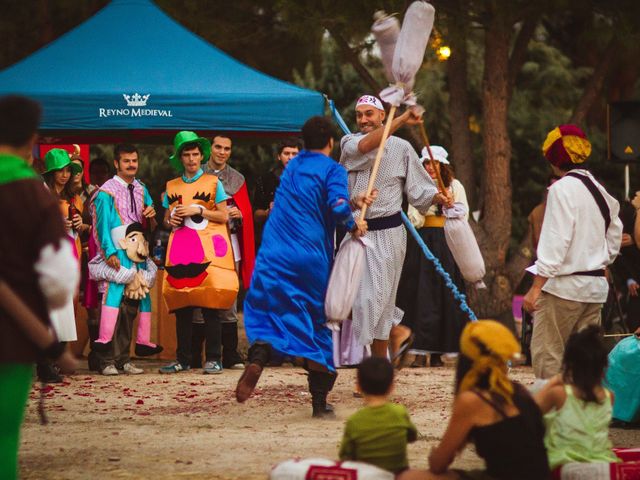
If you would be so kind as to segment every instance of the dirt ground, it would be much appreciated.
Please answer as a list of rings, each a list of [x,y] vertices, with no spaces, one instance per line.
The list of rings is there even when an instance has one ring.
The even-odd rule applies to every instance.
[[[334,420],[312,420],[306,376],[302,369],[288,366],[266,369],[254,396],[244,406],[234,402],[234,388],[241,372],[228,370],[219,375],[202,375],[200,370],[171,375],[156,374],[159,362],[138,361],[147,373],[137,376],[104,377],[81,370],[62,384],[47,387],[45,406],[50,423],[44,427],[39,424],[38,407],[39,386],[33,388],[22,433],[20,456],[21,478],[29,479],[265,479],[274,464],[291,457],[336,457],[345,419],[360,407],[362,401],[352,396],[355,369],[342,369],[329,400],[335,405],[338,418]],[[404,369],[398,373],[393,400],[406,405],[420,433],[418,441],[409,447],[411,466],[426,468],[428,451],[441,436],[448,420],[454,369],[445,367],[434,369]],[[611,430],[614,443],[621,446],[640,445],[640,431]],[[480,466],[481,462],[470,447],[454,462],[457,467]],[[512,377],[528,385],[533,379],[531,369],[522,367],[513,371]]]

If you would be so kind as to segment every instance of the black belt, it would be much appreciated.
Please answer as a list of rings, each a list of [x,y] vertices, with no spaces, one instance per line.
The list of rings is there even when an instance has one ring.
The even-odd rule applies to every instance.
[[[400,212],[389,216],[383,217],[366,219],[369,231],[373,231],[389,229],[397,227],[402,225],[402,217]]]
[[[574,272],[569,275],[579,275],[595,277],[604,277],[606,276],[605,269],[598,269],[600,270],[584,271]]]

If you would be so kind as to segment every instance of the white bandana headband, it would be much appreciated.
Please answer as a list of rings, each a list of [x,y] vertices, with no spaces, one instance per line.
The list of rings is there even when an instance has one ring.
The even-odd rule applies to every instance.
[[[384,108],[381,101],[377,97],[370,95],[363,95],[357,100],[356,104],[356,108],[361,105],[368,105],[372,106],[377,109],[384,111]]]

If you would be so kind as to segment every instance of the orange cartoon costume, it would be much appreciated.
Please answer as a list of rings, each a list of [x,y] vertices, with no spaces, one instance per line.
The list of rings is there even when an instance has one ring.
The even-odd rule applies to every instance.
[[[227,225],[208,221],[200,215],[185,218],[183,225],[173,230],[169,239],[166,264],[167,275],[163,287],[163,295],[169,310],[173,311],[185,307],[196,307],[216,309],[226,309],[231,307],[237,295],[239,287]],[[219,186],[217,176],[202,173],[194,182],[186,183],[182,176],[169,181],[166,186],[166,199],[171,212],[181,203],[190,206],[200,206],[210,210],[215,208],[216,198],[216,191]]]

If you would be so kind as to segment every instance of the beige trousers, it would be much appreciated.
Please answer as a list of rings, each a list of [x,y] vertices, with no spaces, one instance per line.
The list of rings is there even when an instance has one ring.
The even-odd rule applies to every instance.
[[[601,315],[602,303],[585,303],[563,299],[543,291],[535,304],[537,308],[533,316],[533,333],[531,343],[532,364],[535,376],[540,379],[547,379],[561,372],[562,362],[566,343],[570,335],[592,324],[599,325],[601,321]]]

